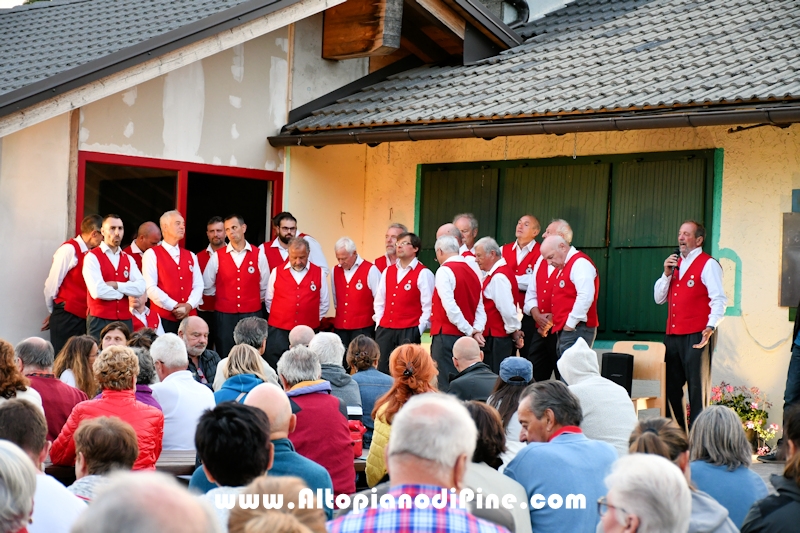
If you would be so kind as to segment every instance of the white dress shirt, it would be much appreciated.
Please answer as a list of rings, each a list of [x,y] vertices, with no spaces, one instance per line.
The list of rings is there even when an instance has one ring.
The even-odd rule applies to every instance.
[[[722,270],[720,264],[712,258],[706,262],[701,273],[701,281],[706,288],[710,299],[710,311],[707,326],[716,328],[723,319],[727,300],[722,283]],[[656,282],[654,288],[654,298],[656,303],[660,305],[666,302],[668,297],[670,278],[663,274]],[[681,266],[678,273],[680,279],[703,250],[698,247],[691,251],[687,256],[682,259]]]
[[[575,260],[571,268],[569,279],[576,287],[577,295],[571,311],[568,316],[565,326],[574,329],[579,322],[584,322],[587,320],[588,312],[594,300],[595,292],[594,280],[597,276],[597,271],[590,261],[582,257]],[[572,245],[565,259],[565,263],[569,261],[579,251]],[[556,283],[563,272],[563,269],[556,275]]]
[[[521,264],[522,262],[532,250],[536,244],[535,239],[523,247],[519,247],[518,241],[515,241],[512,247],[516,254],[517,264]],[[526,291],[531,281],[531,275],[526,272],[521,275],[516,275],[519,291]]]
[[[26,526],[28,533],[69,533],[79,516],[88,508],[85,502],[73,494],[61,483],[54,478],[41,472],[37,472],[36,479],[36,487],[33,502],[32,522]]]
[[[195,450],[195,433],[199,419],[206,410],[213,409],[216,405],[214,395],[210,388],[195,381],[189,370],[181,370],[168,375],[162,382],[151,385],[153,396],[161,406],[164,416],[163,450]]]
[[[494,303],[503,320],[504,326],[506,333],[510,335],[521,328],[521,323],[518,317],[517,309],[512,287],[510,281],[505,274],[500,273],[492,277],[487,286],[483,291],[483,297],[491,299]],[[507,264],[504,258],[500,258],[487,273],[487,276],[491,275],[499,268]]]
[[[369,270],[367,278],[367,284],[373,295],[373,299],[376,296],[381,277],[381,273],[375,265],[373,264]],[[343,270],[344,276],[347,283],[349,283],[356,272],[363,262],[363,258],[358,254],[355,262],[350,270],[345,270],[339,264],[333,268],[339,268]],[[336,292],[336,288],[333,279],[331,279],[331,286],[334,304],[337,307]]]
[[[117,282],[117,289],[111,288],[103,277],[98,259],[92,254],[86,254],[83,265],[83,274],[88,292],[93,299],[114,301],[130,296],[139,297],[145,292],[145,282],[133,258],[129,258],[129,274],[128,281],[122,282]],[[119,246],[114,253],[106,243],[100,243],[100,249],[110,261],[115,269],[119,268],[120,259],[123,252]]]
[[[130,243],[131,253],[134,254],[143,255],[144,251],[141,250],[137,245],[135,240]]]
[[[420,317],[419,326],[420,334],[430,327],[430,319],[432,304],[432,298],[435,282],[433,273],[428,268],[423,268],[418,277],[417,282],[417,287],[420,292],[420,296],[422,311]],[[378,288],[374,301],[374,314],[373,318],[376,324],[379,324],[385,311],[386,297],[386,275],[388,271],[388,266],[381,274],[380,282]],[[415,269],[419,262],[415,257],[406,268],[402,267],[398,258],[395,264],[397,268],[397,273],[396,282],[399,284],[404,277],[410,272]]]
[[[151,312],[149,308],[145,306],[142,313],[137,312],[134,308],[129,308],[132,316],[136,318],[143,323],[147,328],[147,319]],[[165,333],[163,329],[162,323],[160,317],[159,318],[158,325],[155,329],[157,336],[161,336]]]
[[[44,288],[44,295],[48,312],[52,313],[55,299],[60,288],[60,286],[68,272],[77,265],[78,261],[74,248],[71,244],[65,243],[60,246],[53,255],[53,260]],[[77,242],[82,252],[88,252],[88,247],[81,237],[78,236],[71,240]]]
[[[323,275],[320,285],[320,319],[324,318],[328,311],[330,305],[328,289],[326,281]],[[271,312],[271,305],[274,298],[277,269],[271,272],[269,278],[267,292],[265,300],[265,306],[268,313]],[[309,271],[308,265],[302,270],[298,272],[292,268],[290,263],[286,263],[283,268],[289,270],[296,283],[299,285]]]
[[[313,237],[306,235],[302,238],[307,241],[310,249],[309,256],[309,261],[321,268],[325,277],[327,277],[329,273],[329,268],[320,244]],[[284,261],[288,259],[288,249],[283,247],[277,237],[271,242],[270,247],[278,249]],[[266,251],[263,244],[258,246],[266,253]],[[298,230],[297,235],[301,234]]]
[[[157,259],[154,249],[150,248],[143,254],[143,275],[145,280],[147,293],[150,300],[160,307],[171,312],[179,303],[168,295],[158,285],[158,278]],[[202,302],[203,284],[203,277],[196,256],[193,252],[189,252],[194,263],[192,289],[187,303],[195,310]],[[178,265],[180,257],[180,246],[173,246],[163,241],[160,246],[164,248]]]
[[[479,300],[473,324],[468,322],[456,302],[454,296],[457,281],[454,272],[446,265],[458,262],[467,263],[466,259],[459,255],[454,255],[446,259],[440,266],[435,275],[435,287],[449,321],[467,336],[471,336],[474,331],[482,332],[486,323],[486,316],[481,292],[479,294]],[[480,276],[478,279],[480,284]]]
[[[555,268],[546,263],[541,255],[535,264],[525,296],[523,308],[523,312],[528,315],[531,315],[531,311],[534,307],[538,308],[537,281],[536,283],[539,268],[547,268],[547,272],[548,280]]]
[[[216,278],[219,268],[219,253],[212,252],[203,274],[204,289],[203,294],[211,296],[216,294]],[[269,278],[269,266],[264,252],[262,248],[258,248],[258,266],[260,273],[260,300],[264,301],[266,295]],[[236,251],[230,242],[223,253],[229,253],[238,269],[241,265],[247,253],[251,251],[252,247],[248,241],[242,251]]]

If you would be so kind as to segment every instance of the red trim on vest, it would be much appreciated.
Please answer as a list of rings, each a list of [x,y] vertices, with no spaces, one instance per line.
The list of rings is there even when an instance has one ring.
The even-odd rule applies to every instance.
[[[258,312],[261,308],[260,287],[260,270],[258,264],[259,249],[251,246],[251,250],[246,253],[240,267],[237,267],[230,253],[225,248],[217,251],[219,267],[216,279],[216,311],[230,314]]]
[[[552,313],[552,292],[558,273],[558,269],[554,269],[552,273],[548,276],[548,263],[543,259],[536,274],[536,287],[538,308],[540,313]]]
[[[321,268],[309,262],[308,271],[300,283],[296,282],[289,269],[280,267],[277,271],[274,288],[274,294],[269,317],[269,324],[279,329],[290,330],[298,325],[305,325],[317,330],[320,325],[320,308],[322,273]]]
[[[385,303],[384,313],[379,324],[382,328],[403,329],[414,327],[419,327],[422,310],[421,294],[417,284],[420,273],[426,268],[419,260],[417,266],[407,273],[398,284],[397,279],[397,268],[396,264],[389,265],[386,270]]]
[[[706,286],[702,283],[701,276],[703,269],[708,261],[714,258],[702,251],[684,273],[682,279],[678,278],[679,270],[674,270],[670,281],[667,304],[668,304],[667,334],[683,335],[701,332],[707,327],[710,311],[711,300]],[[679,268],[683,259],[679,256],[678,264]]]
[[[179,247],[179,263],[177,264],[166,250],[161,246],[153,247],[157,262],[158,287],[179,304],[187,303],[192,291],[194,262],[190,252]],[[155,311],[162,319],[174,322],[178,321],[172,313],[151,301],[151,311]],[[196,310],[192,309],[189,315],[196,316]]]
[[[532,273],[537,260],[540,256],[540,244],[534,240],[534,245],[531,250],[523,259],[521,263],[517,264],[517,254],[514,248],[515,242],[504,244],[501,250],[503,257],[512,271],[518,276]],[[515,296],[516,303],[522,308],[524,305],[525,293],[518,291]]]
[[[87,290],[87,305],[91,316],[108,320],[128,320],[132,318],[129,307],[128,297],[124,296],[117,300],[113,300],[93,299]],[[110,260],[98,245],[90,252],[96,257],[99,263],[103,280],[107,282],[125,282],[129,281],[130,271],[130,256],[123,252],[120,255],[118,266],[116,270]]]
[[[570,258],[555,278],[552,285],[553,289],[552,294],[553,332],[561,331],[564,327],[577,297],[577,290],[574,284],[570,279],[570,275],[572,267],[578,258],[584,258],[594,265],[589,256],[579,251]],[[596,275],[594,281],[595,290],[594,299],[587,313],[586,327],[599,327],[597,312],[597,303],[599,292],[599,275]]]
[[[157,330],[160,324],[160,317],[156,313],[152,311],[146,315],[146,324],[139,320],[136,315],[131,314],[132,321],[133,325],[133,331],[135,332],[145,328],[145,327]]]
[[[383,273],[383,272],[388,266],[388,261],[386,256],[385,254],[380,257],[376,258],[373,264],[378,268],[379,272]]]
[[[461,256],[465,258],[470,257],[475,257],[475,255],[472,251],[468,250],[467,250],[463,252],[462,251]]]
[[[128,254],[135,262],[141,273],[142,270],[142,263],[143,253],[137,253],[133,252],[131,244],[122,250],[123,252]]]
[[[456,277],[456,285],[454,291],[454,299],[469,325],[474,323],[481,292],[481,283],[473,269],[466,262],[451,262],[441,266],[449,267]],[[465,335],[449,321],[437,290],[434,288],[432,303],[431,328],[431,335],[441,334],[461,336]]]
[[[203,295],[203,300],[198,309],[205,312],[211,312],[215,311],[216,295]],[[212,254],[206,248],[196,254],[199,266],[201,270],[201,274],[203,274]]]
[[[79,244],[72,238],[61,245],[68,244],[74,248],[77,260],[76,266],[70,269],[64,277],[54,300],[57,304],[65,303],[64,310],[80,318],[86,318],[88,311],[87,299],[88,295],[85,280],[82,273],[83,264],[86,252],[82,251]]]
[[[344,269],[340,266],[334,267],[333,279],[336,297],[336,314],[334,320],[335,329],[350,330],[374,326],[373,316],[374,312],[374,297],[368,285],[368,276],[373,263],[364,260],[353,275],[349,283],[346,280]]]
[[[494,301],[486,296],[485,291],[489,285],[493,277],[499,273],[504,275],[510,281],[512,298],[518,293],[518,287],[516,278],[511,268],[507,265],[502,265],[493,272],[485,277],[482,285],[484,306],[487,317],[487,321],[483,333],[484,336],[498,337],[504,337],[508,336],[505,330],[505,325],[502,316],[498,310]]]

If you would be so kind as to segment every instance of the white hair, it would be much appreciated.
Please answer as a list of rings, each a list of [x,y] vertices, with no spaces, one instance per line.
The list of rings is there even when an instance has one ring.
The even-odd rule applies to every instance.
[[[407,454],[436,463],[446,468],[454,466],[458,458],[465,453],[471,461],[477,442],[478,433],[475,423],[463,403],[452,396],[440,393],[426,393],[411,397],[398,412],[392,423],[392,433],[389,448],[389,456]]]
[[[481,247],[486,254],[494,252],[496,256],[501,257],[502,253],[500,248],[496,240],[492,238],[487,236],[480,239],[475,243],[475,248]]]
[[[350,238],[345,236],[346,237],[342,237],[336,241],[334,248],[335,251],[344,250],[348,253],[352,254],[356,253],[356,245],[354,241]]]
[[[168,333],[156,339],[150,347],[150,354],[154,362],[159,360],[167,369],[188,368],[188,355],[185,343],[181,338],[172,333]]]
[[[308,346],[318,357],[321,364],[327,364],[342,365],[345,351],[345,348],[340,338],[337,334],[328,332],[320,332],[311,340]]]
[[[445,235],[438,238],[435,243],[435,250],[444,253],[448,253],[457,254],[459,250],[460,246],[456,238],[448,235]]]
[[[283,353],[277,364],[277,372],[287,383],[291,387],[303,381],[318,380],[321,375],[321,365],[318,357],[314,351],[302,345],[298,345]]]
[[[176,216],[184,216],[177,210],[171,210],[162,214],[159,220],[159,223],[162,229],[167,227],[172,217]]]
[[[677,531],[687,531],[691,513],[691,494],[685,477],[679,468],[666,458],[653,454],[641,454],[637,453],[622,457],[613,464],[612,471],[605,479],[605,483],[613,497],[617,520],[623,526],[627,515],[634,515],[640,519],[638,533],[669,533]]]
[[[455,216],[452,222],[454,225],[460,218],[465,218],[469,221],[471,229],[473,231],[478,229],[478,221],[476,217],[471,213],[460,213]]]
[[[573,237],[573,231],[569,223],[563,219],[553,219],[550,223],[558,223],[559,225],[556,233],[564,238],[567,243],[571,244]]]
[[[33,500],[36,489],[36,470],[31,459],[25,452],[12,442],[5,440],[0,440],[0,532],[15,532],[27,525],[32,512]],[[44,505],[45,501],[39,504]]]

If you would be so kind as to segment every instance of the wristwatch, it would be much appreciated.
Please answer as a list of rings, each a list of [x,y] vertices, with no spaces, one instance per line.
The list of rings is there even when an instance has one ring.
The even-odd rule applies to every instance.
[[[706,326],[706,329],[711,329],[713,333],[714,332],[716,328],[714,327],[716,326]]]

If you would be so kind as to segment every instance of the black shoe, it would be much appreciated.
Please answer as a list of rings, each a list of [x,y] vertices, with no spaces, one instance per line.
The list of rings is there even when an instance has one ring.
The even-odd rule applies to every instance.
[[[779,462],[778,458],[777,457],[777,451],[773,451],[768,454],[762,456],[758,456],[757,459],[759,462],[766,463],[775,463]]]

